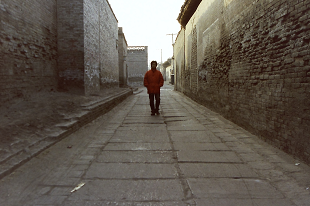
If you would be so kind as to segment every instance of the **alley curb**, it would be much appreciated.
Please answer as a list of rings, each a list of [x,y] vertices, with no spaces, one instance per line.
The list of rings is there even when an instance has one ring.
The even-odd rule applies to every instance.
[[[126,89],[126,90],[114,95],[109,96],[96,101],[81,105],[81,109],[79,113],[74,114],[70,114],[70,116],[66,116],[59,124],[54,125],[54,127],[50,129],[51,131],[50,133],[39,140],[33,143],[27,147],[13,154],[4,160],[0,162],[0,179],[1,179],[8,175],[28,161],[42,152],[46,149],[73,133],[83,126],[89,123],[100,116],[108,112],[128,97],[128,96],[133,95],[133,89]]]

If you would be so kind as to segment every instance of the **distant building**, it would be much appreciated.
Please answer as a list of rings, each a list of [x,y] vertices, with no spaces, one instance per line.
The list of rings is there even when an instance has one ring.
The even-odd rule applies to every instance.
[[[166,59],[168,60],[166,61],[161,65],[160,70],[162,74],[165,81],[170,81],[171,78],[170,77],[172,67],[171,66],[171,58],[168,58],[170,59]]]
[[[142,86],[143,84],[143,79],[145,74],[148,70],[148,47],[146,46],[129,46],[127,49],[127,54],[128,74],[128,81],[129,85],[134,86]]]
[[[123,32],[123,28],[121,27],[119,27],[118,34],[118,44],[119,62],[119,86],[122,87],[127,86],[128,78],[128,73],[127,56],[127,49],[128,45],[124,34]]]

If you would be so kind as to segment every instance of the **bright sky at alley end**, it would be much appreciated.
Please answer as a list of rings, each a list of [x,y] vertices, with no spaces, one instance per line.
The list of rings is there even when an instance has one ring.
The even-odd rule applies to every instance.
[[[167,59],[172,57],[173,52],[172,41],[172,36],[166,34],[176,34],[179,32],[181,27],[177,20],[176,20],[180,12],[182,6],[185,0],[108,0],[113,10],[118,21],[118,26],[123,27],[123,31],[128,44],[128,46],[148,46],[148,62],[155,60],[159,62],[161,61],[161,49],[162,51],[162,60],[164,63]],[[177,35],[173,35],[174,41]]]

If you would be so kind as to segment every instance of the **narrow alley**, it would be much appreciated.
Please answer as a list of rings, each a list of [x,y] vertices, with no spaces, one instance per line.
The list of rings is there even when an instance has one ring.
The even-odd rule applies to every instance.
[[[0,187],[0,205],[70,205],[74,206],[97,205],[210,205],[218,206],[223,205],[275,206],[309,205],[310,167],[294,159],[280,150],[276,149],[217,114],[193,101],[184,95],[173,90],[172,86],[166,84],[161,91],[161,115],[151,116],[148,97],[145,89],[135,95],[130,96],[112,110],[51,147],[19,168],[14,172],[1,180]]]

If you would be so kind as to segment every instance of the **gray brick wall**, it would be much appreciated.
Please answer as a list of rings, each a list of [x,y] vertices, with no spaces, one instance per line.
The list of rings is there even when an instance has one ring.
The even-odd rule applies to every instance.
[[[119,63],[119,83],[120,87],[126,86],[127,84],[128,79],[127,58],[127,49],[128,45],[124,34],[123,31],[122,27],[119,27],[118,34],[118,45]]]
[[[198,8],[195,20],[191,19],[186,29],[186,39],[190,38],[189,35],[192,31],[192,24],[197,26],[198,40],[198,53],[203,55],[197,57],[198,61],[198,92],[191,90],[190,84],[191,78],[189,73],[193,68],[185,68],[181,74],[177,74],[177,89],[182,90],[194,99],[212,108],[238,124],[258,135],[266,141],[310,163],[310,92],[310,35],[310,0],[275,0],[271,1],[267,0],[256,1],[252,0],[239,0],[227,1],[215,0],[211,5]],[[190,65],[190,55],[186,55],[186,65]],[[185,60],[177,57],[178,64],[182,65],[180,61]],[[191,44],[187,42],[186,47],[191,49]],[[208,1],[202,1],[201,7]]]
[[[183,76],[185,72],[185,68],[184,49],[184,30],[182,30],[178,33],[174,46],[174,59],[175,77],[176,81],[174,83],[175,90],[182,92],[184,91],[183,85],[184,83],[184,78]]]
[[[148,70],[148,47],[146,46],[130,46],[129,45],[127,54],[128,70],[128,80],[130,85],[143,85],[143,79],[145,74]]]
[[[58,64],[59,86],[60,88],[65,89],[80,88],[84,93],[84,26],[83,9],[84,7],[83,0],[57,0],[57,14],[58,44]]]
[[[102,3],[98,0],[84,0],[84,19],[83,23],[84,33],[84,63],[83,63],[85,71],[84,80],[85,87],[85,91],[86,95],[93,94],[97,94],[100,90],[100,67],[101,61],[100,57],[101,53],[101,37],[100,39],[101,33],[101,15],[106,15],[102,11]]]
[[[70,89],[70,87],[79,88],[87,95],[96,94],[100,91],[100,87],[113,86],[118,86],[119,77],[118,64],[118,51],[117,47],[118,41],[118,22],[107,0],[58,0],[58,23],[59,33],[58,31],[59,53],[58,62],[60,81],[60,86],[66,89]]]
[[[34,92],[48,90],[79,90],[86,95],[99,93],[100,87],[111,86],[118,86],[119,77],[118,52],[118,22],[108,1],[104,0],[50,0],[34,1],[4,0],[0,2],[0,15],[1,19],[0,26],[0,102],[7,102],[17,97],[26,98]]]
[[[106,0],[99,0],[101,2],[100,27],[100,37],[101,35],[100,44],[100,80],[102,86],[105,87],[115,86],[119,86],[119,74],[118,39],[118,22],[108,1]]]
[[[56,0],[29,1],[7,0],[2,0],[0,3],[0,65],[0,101],[5,102],[13,99],[17,97],[26,98],[34,92],[55,89],[57,88],[57,63],[56,59],[57,53],[56,12]]]

